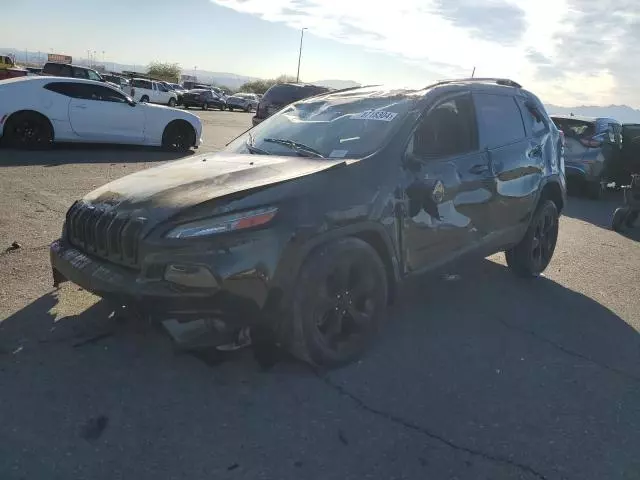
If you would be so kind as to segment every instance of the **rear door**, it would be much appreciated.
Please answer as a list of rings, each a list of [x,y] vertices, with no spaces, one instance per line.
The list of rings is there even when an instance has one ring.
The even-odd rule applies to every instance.
[[[107,86],[79,83],[78,85],[81,92],[77,98],[73,98],[69,105],[69,115],[71,126],[76,134],[87,141],[114,143],[142,143],[144,139],[145,115],[143,106],[130,106],[126,97],[121,93]]]
[[[481,93],[473,93],[479,129],[479,142],[481,150],[487,151],[494,184],[493,189],[495,193],[490,201],[491,227],[499,243],[508,242],[511,236],[517,236],[522,225],[526,225],[537,195],[545,167],[541,139],[534,136],[528,140],[522,116],[515,97],[507,94]]]
[[[406,271],[418,271],[452,258],[460,253],[474,248],[490,231],[490,220],[488,207],[491,199],[493,182],[486,153],[478,148],[477,131],[472,98],[468,91],[441,99],[423,115],[411,137],[405,154],[403,187],[406,200],[403,234],[403,255]]]

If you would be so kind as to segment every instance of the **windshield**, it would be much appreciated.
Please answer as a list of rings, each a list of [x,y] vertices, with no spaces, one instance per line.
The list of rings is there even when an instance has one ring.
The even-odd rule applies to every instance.
[[[361,158],[367,156],[381,148],[390,136],[401,124],[414,104],[415,98],[399,95],[381,97],[351,95],[345,96],[335,96],[311,99],[291,105],[280,112],[272,116],[253,129],[236,139],[227,146],[226,151],[237,153],[261,153],[277,155],[306,155],[305,151],[298,148],[292,148],[291,143],[295,143],[325,158]]]

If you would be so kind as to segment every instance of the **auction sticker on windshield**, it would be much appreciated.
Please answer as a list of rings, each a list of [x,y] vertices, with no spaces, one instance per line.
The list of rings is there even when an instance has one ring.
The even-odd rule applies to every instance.
[[[379,110],[368,110],[351,116],[352,119],[366,120],[370,120],[391,121],[397,116],[397,113]]]

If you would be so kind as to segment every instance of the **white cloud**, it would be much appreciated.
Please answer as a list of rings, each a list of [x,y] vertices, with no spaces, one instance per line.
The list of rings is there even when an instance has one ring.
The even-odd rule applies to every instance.
[[[567,3],[573,0],[540,0],[536,2],[520,0],[398,0],[385,3],[376,3],[369,0],[210,0],[215,3],[274,22],[280,22],[294,28],[307,27],[314,35],[360,46],[368,50],[385,52],[402,58],[410,64],[420,63],[425,68],[446,77],[457,76],[477,66],[476,76],[502,76],[512,78],[528,86],[547,101],[563,104],[570,104],[590,93],[594,95],[593,102],[610,101],[615,87],[611,72],[605,68],[591,73],[590,81],[574,83],[578,77],[577,72],[561,75],[563,52],[558,51],[563,36],[571,35],[576,26],[567,21],[574,14]],[[571,83],[581,90],[572,96]]]

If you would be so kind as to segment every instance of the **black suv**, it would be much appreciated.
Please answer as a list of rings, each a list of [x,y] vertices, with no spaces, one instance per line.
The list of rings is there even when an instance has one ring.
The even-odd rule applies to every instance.
[[[185,109],[188,109],[192,107],[198,107],[204,110],[208,110],[211,106],[222,110],[226,109],[226,101],[213,91],[209,89],[194,89],[187,92],[182,95],[181,101]]]
[[[41,74],[45,75],[74,78],[79,78],[105,82],[106,80],[95,70],[85,67],[63,63],[47,62],[43,67]]]
[[[361,354],[383,319],[385,308],[403,278],[432,269],[465,255],[485,256],[505,250],[507,263],[516,274],[528,277],[539,275],[548,265],[554,252],[566,191],[560,134],[537,97],[510,80],[464,79],[436,83],[420,90],[387,90],[369,87],[337,91],[295,103],[232,141],[223,151],[184,159],[139,172],[107,184],[74,203],[67,214],[62,237],[50,247],[55,284],[68,279],[93,292],[173,322],[207,318],[221,345],[238,332],[270,332],[275,341],[306,361],[325,366],[344,364]]]
[[[287,105],[300,100],[316,95],[328,92],[330,89],[324,87],[308,84],[285,83],[275,85],[268,89],[257,105],[255,116],[251,119],[254,126],[275,113]]]

